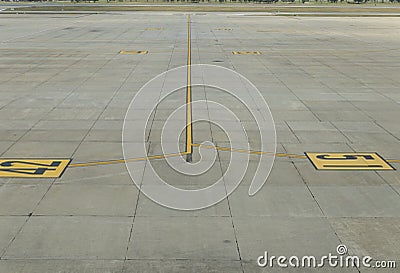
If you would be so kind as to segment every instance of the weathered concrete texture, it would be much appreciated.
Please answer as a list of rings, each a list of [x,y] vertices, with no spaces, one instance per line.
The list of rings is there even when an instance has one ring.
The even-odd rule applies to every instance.
[[[88,272],[93,273],[152,272],[313,272],[318,270],[259,268],[255,260],[267,250],[271,255],[329,255],[341,243],[347,245],[350,255],[370,255],[376,259],[400,261],[400,175],[398,171],[317,171],[306,158],[277,157],[266,185],[252,198],[247,193],[258,164],[258,155],[252,155],[243,182],[233,194],[212,207],[192,212],[171,210],[154,203],[137,189],[123,164],[71,167],[58,179],[0,179],[0,273]],[[33,15],[0,15],[0,156],[4,158],[29,157],[50,157],[73,158],[73,163],[122,159],[122,126],[129,103],[144,84],[159,74],[187,63],[187,16],[183,12],[157,13],[133,12],[84,15],[51,14]],[[277,129],[277,152],[301,155],[305,152],[376,152],[386,159],[400,159],[400,91],[399,18],[277,17],[230,13],[192,14],[192,64],[213,64],[232,69],[246,77],[258,88],[270,107]],[[149,155],[162,153],[160,137],[165,120],[175,109],[185,103],[186,94],[184,88],[166,98],[151,115],[146,129],[140,128],[131,136],[132,147],[141,147],[144,132]],[[174,186],[193,189],[210,185],[226,171],[231,155],[229,151],[218,151],[216,163],[202,176],[189,177],[172,171],[164,159],[152,160],[151,165]],[[258,133],[250,114],[237,99],[215,89],[194,87],[193,100],[217,101],[230,108],[247,131],[252,149],[260,146]],[[226,134],[215,124],[200,122],[193,126],[194,142],[209,140],[221,146],[230,146]],[[227,117],[209,109],[194,108],[193,117],[206,115],[222,120]],[[128,117],[132,127],[143,122],[145,109],[154,105],[142,104],[135,117]],[[149,162],[137,170],[138,184],[148,181],[150,166]],[[376,272],[372,269],[331,268],[325,266],[321,272]],[[147,55],[122,55],[119,50],[149,50]],[[181,151],[185,146],[185,135],[171,129],[168,134],[176,134]],[[233,55],[231,51],[260,51],[263,55]],[[146,98],[160,95],[162,90],[150,90]],[[200,154],[196,147],[193,159],[198,161]],[[182,116],[176,123],[185,123],[186,117]]]

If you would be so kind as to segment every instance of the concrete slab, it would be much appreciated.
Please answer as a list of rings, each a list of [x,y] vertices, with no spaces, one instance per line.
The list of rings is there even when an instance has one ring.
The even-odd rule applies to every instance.
[[[390,187],[386,185],[379,186],[360,186],[318,187],[311,186],[310,190],[324,213],[327,217],[399,217],[400,205],[399,194]]]
[[[26,130],[0,130],[0,136],[3,141],[15,141],[17,140],[26,133]]]
[[[56,216],[38,216],[36,217],[31,217],[27,223],[5,253],[3,257],[6,259],[25,259],[29,258],[40,259],[123,259],[125,256],[126,248],[132,223],[132,219],[128,217],[104,217]]]
[[[386,185],[386,183],[379,175],[374,172],[366,171],[349,172],[345,170],[346,171],[318,171],[311,165],[307,162],[296,162],[294,163],[300,174],[303,178],[306,184],[310,186],[324,186],[328,187],[335,186],[375,186]]]
[[[76,142],[68,141],[67,142],[61,141],[51,141],[47,142],[39,141],[26,141],[24,142],[20,141],[11,146],[7,151],[2,154],[3,157],[7,158],[42,158],[46,157],[51,158],[70,158],[75,150],[78,146],[80,142]]]
[[[133,184],[132,180],[129,175],[124,164],[110,164],[105,169],[103,165],[78,168],[69,167],[68,171],[60,178],[56,180],[56,183],[76,184],[81,185],[93,184],[116,185],[131,185]]]
[[[3,155],[4,153],[5,152],[12,146],[14,142],[8,141],[0,141],[0,150]]]
[[[91,129],[86,136],[84,140],[90,142],[120,142],[122,138],[120,130],[115,130],[101,129],[99,130],[95,129]]]
[[[397,218],[386,217],[382,218],[374,218],[368,217],[364,218],[354,217],[352,218],[330,218],[329,221],[331,223],[333,228],[341,240],[346,243],[350,253],[354,255],[369,255],[375,259],[390,260],[396,260],[399,254],[399,247],[396,243],[397,239],[399,226],[399,219]]]
[[[24,134],[20,140],[22,141],[31,142],[37,142],[43,140],[61,142],[59,141],[66,142],[78,142],[82,141],[88,132],[88,130],[87,129],[79,130],[70,130],[59,129],[55,130],[31,130]]]
[[[29,181],[25,180],[24,184],[5,184],[0,187],[0,215],[27,215],[31,214],[42,199],[48,190],[50,186],[51,180],[43,181],[39,184],[29,184],[28,185]]]
[[[3,255],[5,250],[19,232],[21,228],[25,223],[28,217],[24,216],[0,216],[0,247],[1,255]]]
[[[139,192],[135,185],[112,185],[86,184],[80,185],[76,183],[54,184],[46,194],[34,212],[35,215],[73,215],[77,216],[81,215],[126,216],[133,216],[134,214]]]
[[[273,268],[267,267],[263,268],[258,266],[255,262],[244,262],[243,264],[244,272],[249,273],[254,273],[281,272],[299,272],[303,271],[312,272],[329,272],[335,273],[333,272],[354,273],[359,272],[357,268],[353,267],[354,268],[337,268],[325,266],[326,267],[312,268],[296,268],[288,267],[284,268],[282,267],[278,267],[276,264]]]
[[[243,260],[256,262],[257,258],[262,255],[267,251],[276,255],[284,255],[289,257],[293,255],[312,255],[321,256],[334,251],[339,243],[339,240],[330,225],[327,219],[318,217],[234,217],[234,224],[240,252]]]
[[[206,260],[190,259],[188,260],[127,260],[124,265],[124,272],[140,273],[165,272],[177,272],[200,273],[210,273],[208,272],[217,273],[238,273],[243,272],[240,261],[224,261]]]
[[[305,185],[301,186],[273,186],[268,184],[257,194],[254,196],[248,196],[248,187],[242,186],[238,187],[235,191],[229,198],[232,215],[235,217],[257,216],[308,217],[317,217],[322,216],[322,213],[310,192]]]
[[[28,273],[51,273],[57,270],[61,272],[84,272],[93,273],[97,272],[112,273],[121,273],[123,269],[123,261],[111,260],[0,260],[0,272],[3,273],[11,272]]]
[[[119,159],[123,158],[122,147],[121,143],[109,142],[85,141],[80,144],[76,151],[73,155],[74,160],[83,162],[92,161],[94,159],[100,160],[115,159]]]
[[[202,209],[194,211],[182,211],[168,208],[161,206],[146,196],[141,192],[137,205],[136,212],[135,216],[154,217],[197,217],[204,216],[223,217],[227,217],[231,216],[230,207],[227,199],[225,199],[211,207]],[[188,189],[196,189],[197,187],[192,186]]]
[[[233,225],[230,217],[136,217],[132,235],[132,239],[129,245],[127,256],[130,259],[205,259],[212,256],[215,260],[220,260],[239,261]]]

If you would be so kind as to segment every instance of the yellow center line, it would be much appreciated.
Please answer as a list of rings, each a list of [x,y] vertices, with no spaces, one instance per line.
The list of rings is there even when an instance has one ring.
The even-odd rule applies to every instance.
[[[187,26],[188,31],[187,36],[187,43],[188,47],[187,50],[187,92],[186,97],[187,101],[186,102],[187,108],[186,135],[186,148],[185,152],[187,153],[187,161],[190,162],[192,161],[192,152],[193,152],[192,148],[193,144],[192,129],[192,118],[191,99],[192,101],[191,95],[192,97],[191,90],[191,22],[190,15],[188,15]]]

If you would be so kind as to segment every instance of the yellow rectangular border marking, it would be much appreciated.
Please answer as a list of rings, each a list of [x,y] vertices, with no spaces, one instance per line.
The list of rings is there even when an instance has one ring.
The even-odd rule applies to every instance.
[[[126,51],[122,50],[118,53],[121,54],[148,54],[148,51]]]
[[[232,53],[235,55],[261,55],[262,53],[263,52],[257,51],[252,52],[248,51],[233,51]]]
[[[376,152],[361,152],[355,153],[351,152],[347,153],[341,153],[333,152],[335,153],[325,152],[327,153],[321,152],[317,153],[313,152],[306,152],[305,154],[317,170],[395,170],[395,168],[393,167]]]
[[[71,161],[71,159],[50,159],[16,158],[0,158],[0,177],[3,178],[59,178],[63,173],[66,169]]]

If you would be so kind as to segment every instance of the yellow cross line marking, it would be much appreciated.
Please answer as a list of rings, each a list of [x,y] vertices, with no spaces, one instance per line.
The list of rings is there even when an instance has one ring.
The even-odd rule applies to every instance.
[[[177,153],[161,155],[155,155],[151,156],[134,158],[126,159],[111,160],[103,161],[98,161],[83,163],[78,163],[70,164],[69,167],[86,167],[91,166],[106,165],[122,163],[138,161],[144,161],[156,159],[161,159],[169,157],[174,157],[184,155],[188,154],[186,153],[188,152],[184,152],[180,153]]]
[[[227,151],[242,153],[246,153],[258,155],[265,154],[274,154],[271,152],[257,151],[253,150],[239,149],[231,148],[227,147],[215,146],[199,144],[196,143],[192,145],[198,147],[211,148],[215,148],[216,150]],[[291,154],[283,153],[275,153],[275,156],[280,157],[299,158],[306,158],[306,156],[304,155]]]
[[[161,155],[155,155],[144,157],[133,158],[127,159],[122,159],[102,161],[98,161],[83,163],[74,163],[69,165],[69,167],[83,167],[103,165],[108,165],[129,162],[140,161],[144,161],[157,159],[161,159],[169,157],[175,157],[179,156],[188,155],[190,152],[182,152],[180,153],[176,153]],[[269,152],[258,151],[241,149],[237,149],[226,147],[214,146],[208,145],[204,145],[195,143],[190,146],[196,147],[213,148],[222,151],[228,151],[242,153],[246,153],[258,155],[265,154],[274,154]],[[306,155],[291,154],[281,153],[276,153],[275,156],[277,157],[300,158],[306,158]]]
[[[83,163],[74,163],[69,165],[69,167],[86,167],[91,166],[106,165],[138,161],[144,161],[157,159],[161,159],[169,157],[174,157],[188,155],[190,152],[183,152],[179,153],[175,153],[162,155],[155,155],[144,157],[125,159],[112,160],[102,161],[98,161]],[[201,147],[210,149],[214,148],[221,151],[228,151],[242,153],[247,153],[256,155],[267,154],[274,154],[269,152],[242,149],[238,149],[227,147],[216,146],[206,145],[194,143],[190,146],[195,147]],[[275,153],[275,157],[281,157],[294,158],[305,159],[308,158],[304,155],[284,153]],[[391,163],[400,163],[399,159],[385,160]]]

